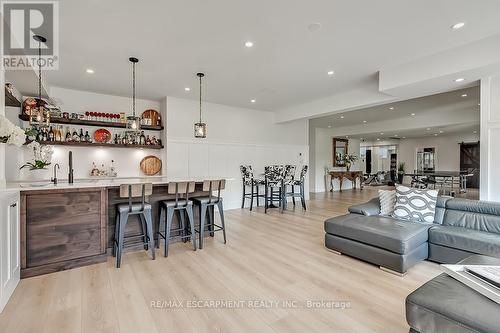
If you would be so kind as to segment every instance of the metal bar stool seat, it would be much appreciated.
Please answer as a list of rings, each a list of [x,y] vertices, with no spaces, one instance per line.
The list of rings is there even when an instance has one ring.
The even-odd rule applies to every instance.
[[[159,248],[160,244],[160,238],[164,238],[164,256],[168,257],[169,242],[173,239],[180,239],[186,243],[189,238],[192,242],[194,251],[196,251],[196,240],[194,228],[193,205],[193,201],[189,199],[189,194],[195,191],[195,182],[170,182],[167,190],[168,194],[175,194],[175,200],[166,200],[160,202],[160,217],[159,228],[157,233],[158,237],[157,247]],[[179,217],[179,228],[172,228],[173,217],[175,212],[177,212]],[[185,215],[187,215],[189,227],[186,223]]]
[[[199,206],[199,228],[194,230],[199,233],[199,248],[203,249],[203,241],[206,226],[210,232],[210,236],[213,237],[215,232],[222,231],[223,234],[224,244],[226,244],[226,234],[223,207],[223,200],[220,195],[221,191],[225,189],[225,179],[220,180],[205,180],[203,183],[203,191],[209,192],[209,195],[204,197],[199,197],[193,198],[194,203]],[[217,206],[220,215],[221,225],[215,224],[214,213],[214,207]],[[206,218],[208,212],[209,223],[206,223]],[[217,191],[217,195],[213,196],[213,191]]]
[[[149,184],[124,184],[120,185],[120,198],[128,198],[128,203],[118,204],[117,209],[115,228],[115,233],[113,247],[113,255],[117,257],[116,267],[120,268],[123,249],[125,240],[126,240],[125,233],[126,226],[130,215],[138,215],[140,219],[141,232],[144,248],[146,250],[151,249],[152,259],[155,260],[155,253],[153,233],[153,226],[151,214],[152,206],[145,201],[146,196],[152,195],[152,184],[148,183]],[[142,202],[134,202],[133,199],[140,197]]]
[[[294,207],[295,205],[295,196],[300,198],[303,209],[306,210],[305,197],[305,191],[304,187],[305,181],[305,177],[308,170],[308,166],[304,165],[301,170],[300,175],[300,179],[284,179],[285,196],[284,205],[286,209],[287,202],[286,198],[291,197]],[[286,193],[287,186],[291,186],[291,191]],[[295,192],[295,188],[297,185],[299,188],[299,192]]]

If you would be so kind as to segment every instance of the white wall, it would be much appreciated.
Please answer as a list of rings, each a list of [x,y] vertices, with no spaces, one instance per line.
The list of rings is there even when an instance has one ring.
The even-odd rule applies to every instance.
[[[467,133],[465,134],[448,135],[444,136],[419,138],[410,138],[399,141],[398,163],[405,162],[407,172],[411,172],[417,168],[416,153],[418,148],[430,148],[434,147],[436,149],[435,156],[435,169],[438,171],[460,171],[460,147],[459,143],[464,142],[475,142],[479,141],[479,134]]]
[[[480,193],[480,200],[500,201],[500,178],[498,175],[500,168],[500,150],[498,145],[500,141],[500,76],[486,77],[481,80],[481,150]]]
[[[324,192],[330,189],[329,179],[325,177],[325,169],[336,170],[345,170],[345,168],[333,168],[333,152],[332,141],[334,137],[337,137],[336,133],[334,129],[316,128],[311,127],[309,130],[314,133],[314,143],[310,145],[310,151],[314,150],[314,154],[310,154],[311,163],[311,167],[314,171],[310,174],[314,174],[314,178],[311,182],[309,187],[311,192]],[[348,150],[349,154],[354,154],[360,157],[360,141],[356,139],[349,139]],[[357,171],[361,170],[361,164],[359,160],[351,166],[351,171]],[[343,189],[347,189],[352,188],[352,184],[349,180],[344,180]],[[339,190],[339,181],[334,179],[334,190]]]
[[[224,197],[226,210],[240,207],[242,188],[239,166],[243,164],[251,164],[257,177],[262,173],[265,165],[276,164],[296,164],[299,170],[303,164],[308,164],[308,132],[307,121],[303,120],[282,124],[274,124],[274,113],[207,103],[203,103],[203,120],[208,126],[207,139],[194,139],[193,123],[198,120],[199,105],[197,101],[168,97],[166,101],[167,113],[167,177],[174,179],[211,178],[225,177],[230,179],[227,183]]]
[[[139,167],[140,160],[147,155],[155,155],[166,161],[166,150],[113,148],[77,147],[54,146],[53,164],[57,163],[60,165],[59,178],[64,180],[68,176],[68,152],[73,150],[74,166],[74,178],[84,178],[89,177],[93,161],[99,166],[103,163],[107,166],[114,160],[119,177],[135,177],[143,175]],[[52,97],[60,107],[62,111],[82,113],[86,111],[96,111],[117,113],[122,112],[131,114],[132,98],[68,89],[57,87],[51,87],[50,92]],[[27,170],[19,170],[20,166],[30,159],[27,148],[19,148],[7,146],[6,177],[8,181],[24,180],[29,178]],[[138,99],[136,103],[136,112],[140,114],[147,109],[155,109],[160,111],[160,102]],[[21,122],[18,118],[20,108],[8,108],[7,117],[15,123],[27,127],[27,122]],[[165,132],[145,131],[145,133],[159,137],[165,142]],[[83,128],[84,134],[87,129],[92,136],[97,127],[74,126],[75,129]],[[109,128],[113,135],[122,132],[123,128]]]

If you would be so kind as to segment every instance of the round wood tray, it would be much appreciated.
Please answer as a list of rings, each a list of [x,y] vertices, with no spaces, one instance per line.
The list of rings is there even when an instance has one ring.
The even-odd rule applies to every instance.
[[[153,155],[150,155],[143,158],[140,163],[140,168],[142,172],[146,175],[150,176],[158,174],[161,170],[162,166],[162,161],[158,157]]]

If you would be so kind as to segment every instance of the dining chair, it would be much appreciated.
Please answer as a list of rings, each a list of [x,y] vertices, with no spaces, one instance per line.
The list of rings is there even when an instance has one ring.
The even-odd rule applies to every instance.
[[[303,209],[306,210],[305,197],[305,177],[308,170],[308,166],[304,165],[301,170],[299,179],[286,179],[284,182],[284,188],[286,191],[287,186],[291,186],[291,192],[285,192],[284,199],[284,209],[287,205],[287,198],[291,196],[293,205],[295,206],[295,196],[300,198]],[[295,192],[295,187],[299,186],[299,192]]]
[[[283,207],[283,197],[284,191],[283,187],[284,173],[284,169],[283,165],[273,165],[269,166],[266,166],[264,174],[265,178],[265,214],[269,208],[274,208],[274,202],[278,202],[279,208],[282,213]]]
[[[257,201],[257,207],[259,207],[259,198],[264,197],[264,194],[260,194],[260,189],[264,184],[264,180],[255,178],[253,172],[251,165],[241,165],[240,168],[242,179],[242,203],[241,207],[243,210],[246,199],[250,199],[250,212],[253,208],[254,197]],[[246,193],[247,187],[250,187],[250,193]]]

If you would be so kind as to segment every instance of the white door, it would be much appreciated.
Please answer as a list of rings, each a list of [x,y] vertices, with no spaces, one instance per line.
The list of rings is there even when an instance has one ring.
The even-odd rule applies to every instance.
[[[2,203],[0,209],[1,218],[0,227],[0,312],[2,312],[18,283],[20,279],[20,241],[19,200],[19,193],[6,193],[0,195]]]

